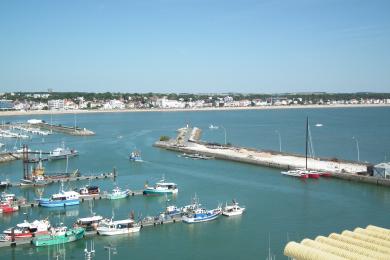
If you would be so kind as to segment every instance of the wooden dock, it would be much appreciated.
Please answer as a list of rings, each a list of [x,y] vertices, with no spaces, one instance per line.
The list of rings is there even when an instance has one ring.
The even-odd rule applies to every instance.
[[[182,221],[181,217],[167,217],[163,219],[157,216],[155,217],[149,217],[145,218],[138,222],[142,229],[150,227],[155,227],[167,224],[181,223]],[[25,238],[21,239],[15,239],[15,241],[1,241],[0,239],[0,248],[9,247],[28,245],[32,245],[32,238]],[[97,231],[86,231],[84,236],[87,237],[92,237],[98,235]]]
[[[50,176],[46,176],[48,177],[47,184],[44,185],[40,184],[23,184],[20,182],[14,183],[10,183],[11,188],[12,187],[43,187],[49,184],[65,182],[81,181],[86,180],[95,180],[99,179],[116,178],[117,174],[115,172],[111,173],[107,173],[86,175],[77,176],[73,176],[58,178],[50,178]]]

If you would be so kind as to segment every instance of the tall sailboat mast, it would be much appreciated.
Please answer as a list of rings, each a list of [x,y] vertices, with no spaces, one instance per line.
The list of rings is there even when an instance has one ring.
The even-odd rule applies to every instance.
[[[306,147],[305,152],[306,164],[305,166],[307,171],[307,161],[308,145],[308,117],[307,115],[306,126]]]

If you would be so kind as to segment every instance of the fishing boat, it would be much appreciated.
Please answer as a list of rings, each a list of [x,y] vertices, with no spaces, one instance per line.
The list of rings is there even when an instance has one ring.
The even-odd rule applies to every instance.
[[[91,215],[93,216],[81,218],[77,219],[76,223],[75,223],[77,227],[82,227],[87,231],[92,231],[97,229],[99,223],[104,219],[102,216],[98,215]]]
[[[129,195],[129,190],[125,189],[127,190],[121,190],[121,188],[117,187],[115,187],[112,191],[111,193],[107,194],[107,198],[112,200],[116,199],[120,199],[125,198]]]
[[[85,230],[81,227],[73,228],[68,230],[68,228],[64,226],[59,226],[61,227],[52,228],[50,233],[48,235],[44,235],[36,237],[32,240],[32,244],[38,247],[41,246],[47,246],[61,244],[75,241],[80,239],[84,237]]]
[[[132,151],[129,156],[129,160],[132,161],[137,162],[141,162],[143,161],[140,153],[138,150],[134,150],[136,151]]]
[[[186,214],[182,217],[182,221],[189,224],[196,223],[205,222],[209,221],[214,220],[220,216],[222,212],[222,208],[220,207],[215,208],[217,209],[208,210],[199,207],[195,209],[191,212]]]
[[[242,215],[245,210],[245,207],[240,207],[238,203],[234,200],[233,200],[231,205],[228,205],[227,202],[225,206],[222,210],[222,214],[225,216],[229,216],[227,217],[233,216]]]
[[[220,128],[217,126],[212,125],[214,124],[210,124],[209,127],[209,129],[214,130],[216,130]]]
[[[78,192],[72,191],[64,191],[63,188],[63,183],[62,181],[60,192],[51,196],[51,198],[41,198],[37,200],[40,206],[45,207],[61,207],[68,206],[77,205],[80,203],[79,198],[80,194]]]
[[[168,205],[170,206],[167,206],[162,214],[168,215],[168,216],[172,217],[177,216],[182,214],[182,213],[181,209],[176,207],[177,206],[172,205]]]
[[[46,219],[44,220],[36,220],[32,222],[25,221],[22,223],[17,224],[16,227],[7,229],[3,232],[6,237],[15,238],[29,238],[35,236],[41,235],[48,234],[51,226],[49,221]]]
[[[126,219],[122,220],[114,221],[111,219],[109,220],[103,221],[98,225],[97,230],[98,234],[101,235],[111,236],[115,235],[126,234],[137,232],[139,232],[141,227],[137,224],[131,219]]]
[[[159,195],[170,194],[174,194],[178,193],[178,189],[176,184],[171,182],[165,182],[165,179],[163,178],[158,182],[152,187],[151,187],[146,184],[144,189],[143,192],[144,195]]]
[[[11,213],[19,210],[18,204],[17,206],[15,203],[3,203],[3,201],[0,205],[0,213]]]
[[[50,160],[65,159],[71,157],[77,156],[78,155],[78,151],[73,149],[65,148],[64,142],[63,144],[62,142],[62,147],[55,148],[54,150],[49,153],[48,158]]]
[[[320,123],[318,123],[314,125],[317,127],[322,127],[324,125]]]
[[[79,189],[78,193],[79,193],[82,198],[82,196],[95,195],[100,193],[100,190],[98,186],[91,186],[87,185]]]
[[[17,199],[16,200],[15,194],[5,193],[7,192],[2,192],[1,196],[0,207],[0,213],[11,213],[19,210]]]

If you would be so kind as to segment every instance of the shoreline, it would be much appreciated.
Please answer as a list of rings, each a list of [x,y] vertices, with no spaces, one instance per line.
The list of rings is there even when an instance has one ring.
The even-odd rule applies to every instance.
[[[254,110],[272,110],[295,109],[319,109],[342,108],[362,108],[385,107],[390,107],[390,104],[349,104],[345,105],[340,104],[336,105],[300,105],[286,106],[287,105],[280,106],[264,106],[242,107],[222,107],[218,108],[214,107],[210,108],[187,108],[179,109],[175,108],[171,109],[149,109],[132,109],[110,110],[66,110],[54,111],[48,110],[26,111],[0,111],[0,117],[5,116],[26,116],[30,115],[71,114],[86,114],[109,113],[126,113],[149,112],[188,112],[229,111]]]

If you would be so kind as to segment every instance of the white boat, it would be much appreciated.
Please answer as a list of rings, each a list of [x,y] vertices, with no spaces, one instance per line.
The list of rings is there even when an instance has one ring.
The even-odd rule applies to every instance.
[[[11,182],[7,179],[3,181],[0,181],[0,190],[2,188],[6,188],[10,186],[11,186]]]
[[[124,190],[118,187],[115,187],[112,191],[112,193],[109,193],[107,194],[107,198],[112,200],[116,199],[120,199],[128,197],[130,192],[128,189]]]
[[[281,171],[281,174],[284,175],[295,177],[297,177],[305,179],[309,178],[308,174],[304,173],[306,172],[302,170],[290,170],[286,171]]]
[[[322,127],[324,125],[320,123],[318,123],[314,125],[317,127]]]
[[[182,153],[184,154],[178,155],[181,157],[193,159],[201,159],[206,160],[213,159],[216,157],[204,155],[198,153],[192,154]]]
[[[151,187],[150,188],[147,184],[143,192],[144,195],[159,195],[170,194],[174,194],[178,193],[178,191],[177,184],[169,182],[165,182],[165,181],[164,177],[163,179],[156,183],[155,186]]]
[[[214,128],[215,130],[219,129],[219,126],[215,126],[212,124],[210,124],[209,129],[213,130]]]
[[[141,227],[134,222],[134,220],[130,219],[126,219],[122,220],[114,221],[111,219],[109,220],[104,220],[100,222],[97,228],[97,231],[99,235],[103,235],[110,236],[114,235],[127,234],[137,232],[139,232]]]
[[[62,142],[62,147],[59,147],[50,152],[49,156],[48,154],[48,159],[51,160],[61,159],[65,159],[69,157],[73,157],[78,155],[78,151],[73,149],[65,148],[64,142],[63,144]]]
[[[245,212],[245,207],[240,207],[238,203],[237,202],[233,200],[233,203],[230,205],[226,204],[222,211],[222,214],[225,216],[235,216],[243,214],[244,210]]]
[[[10,228],[6,230],[3,232],[6,236],[10,236],[14,235],[16,239],[17,238],[23,238],[32,237],[37,235],[48,234],[49,230],[51,226],[49,221],[47,219],[43,220],[36,220],[32,222],[25,221],[22,223],[17,224],[15,228]]]

